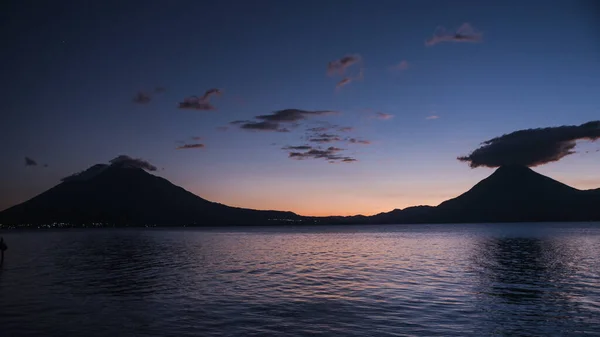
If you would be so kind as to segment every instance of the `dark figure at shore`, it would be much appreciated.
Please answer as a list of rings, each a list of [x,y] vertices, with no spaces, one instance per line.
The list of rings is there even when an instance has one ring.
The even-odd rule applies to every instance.
[[[7,249],[7,245],[4,242],[4,240],[1,236],[0,238],[0,265],[2,265],[4,261],[4,253]]]

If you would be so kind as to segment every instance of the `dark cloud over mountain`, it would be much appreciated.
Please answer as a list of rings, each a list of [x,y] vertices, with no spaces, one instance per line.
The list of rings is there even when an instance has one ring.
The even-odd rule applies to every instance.
[[[133,158],[129,156],[125,155],[120,155],[108,162],[113,166],[120,166],[144,169],[150,171],[155,171],[158,169],[153,165],[149,163],[149,162],[139,158]]]
[[[458,160],[466,162],[473,168],[482,166],[487,167],[497,167],[505,165],[523,165],[532,167],[560,160],[566,156],[573,154],[578,140],[585,140],[594,141],[600,138],[600,121],[592,121],[578,126],[565,126],[520,130],[483,142],[481,147],[473,151],[470,155],[458,157]]]

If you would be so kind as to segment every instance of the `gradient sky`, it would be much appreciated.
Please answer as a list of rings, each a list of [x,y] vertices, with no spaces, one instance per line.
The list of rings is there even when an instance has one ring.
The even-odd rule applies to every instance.
[[[74,1],[46,2],[14,1],[2,5],[1,20],[0,84],[4,99],[0,100],[0,135],[4,149],[0,153],[0,210],[26,200],[59,183],[60,178],[123,154],[142,158],[157,166],[159,175],[207,199],[235,206],[262,209],[290,210],[305,215],[371,214],[419,204],[435,205],[461,193],[494,171],[488,168],[471,169],[455,157],[468,154],[484,141],[519,129],[578,124],[600,119],[600,43],[599,4],[594,1],[509,1],[189,1]],[[336,143],[358,162],[331,164],[321,159],[293,160],[281,147],[303,144],[304,128],[323,121],[356,128],[348,136],[372,141],[370,145]],[[577,153],[534,170],[581,189],[600,187],[600,142],[580,144]],[[230,125],[227,131],[217,129],[235,120],[246,120],[286,108],[310,110],[335,110],[341,114],[310,118],[288,133],[249,131]],[[484,35],[480,43],[443,42],[432,46],[424,46],[439,25],[453,31],[467,21]],[[349,54],[361,54],[363,62],[347,69],[355,76],[362,66],[364,77],[336,90],[335,85],[341,78],[326,75],[327,63]],[[220,88],[224,94],[211,100],[217,111],[178,110],[178,103],[190,95],[201,95],[209,88]],[[136,92],[164,86],[165,90],[145,105],[132,102]],[[178,142],[197,143],[190,137],[202,137],[203,149],[176,150]],[[394,115],[388,120],[373,118],[377,112]],[[405,70],[390,69],[404,60],[409,64]],[[35,160],[38,166],[25,166],[25,155]]]

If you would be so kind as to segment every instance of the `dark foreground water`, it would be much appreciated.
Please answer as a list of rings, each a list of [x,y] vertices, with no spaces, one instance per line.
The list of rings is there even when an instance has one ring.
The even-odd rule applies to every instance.
[[[148,230],[70,230],[43,232],[3,232],[9,246],[4,265],[0,272],[0,336],[358,336],[397,336],[412,335],[441,336],[530,335],[600,335],[600,224],[498,224],[492,225],[349,226],[341,227]]]

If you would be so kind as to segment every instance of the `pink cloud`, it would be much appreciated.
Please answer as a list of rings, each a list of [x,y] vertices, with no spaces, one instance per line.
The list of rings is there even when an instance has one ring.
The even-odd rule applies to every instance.
[[[396,65],[391,67],[390,69],[393,71],[403,71],[408,69],[409,68],[409,64],[406,60],[402,60],[399,64]]]
[[[379,112],[377,112],[374,116],[374,118],[382,120],[389,120],[393,118],[394,116],[395,115]]]
[[[332,61],[328,63],[327,68],[327,74],[331,76],[336,75],[344,75],[349,67],[361,61],[362,59],[360,55],[356,54],[352,55],[347,55],[337,60]]]

